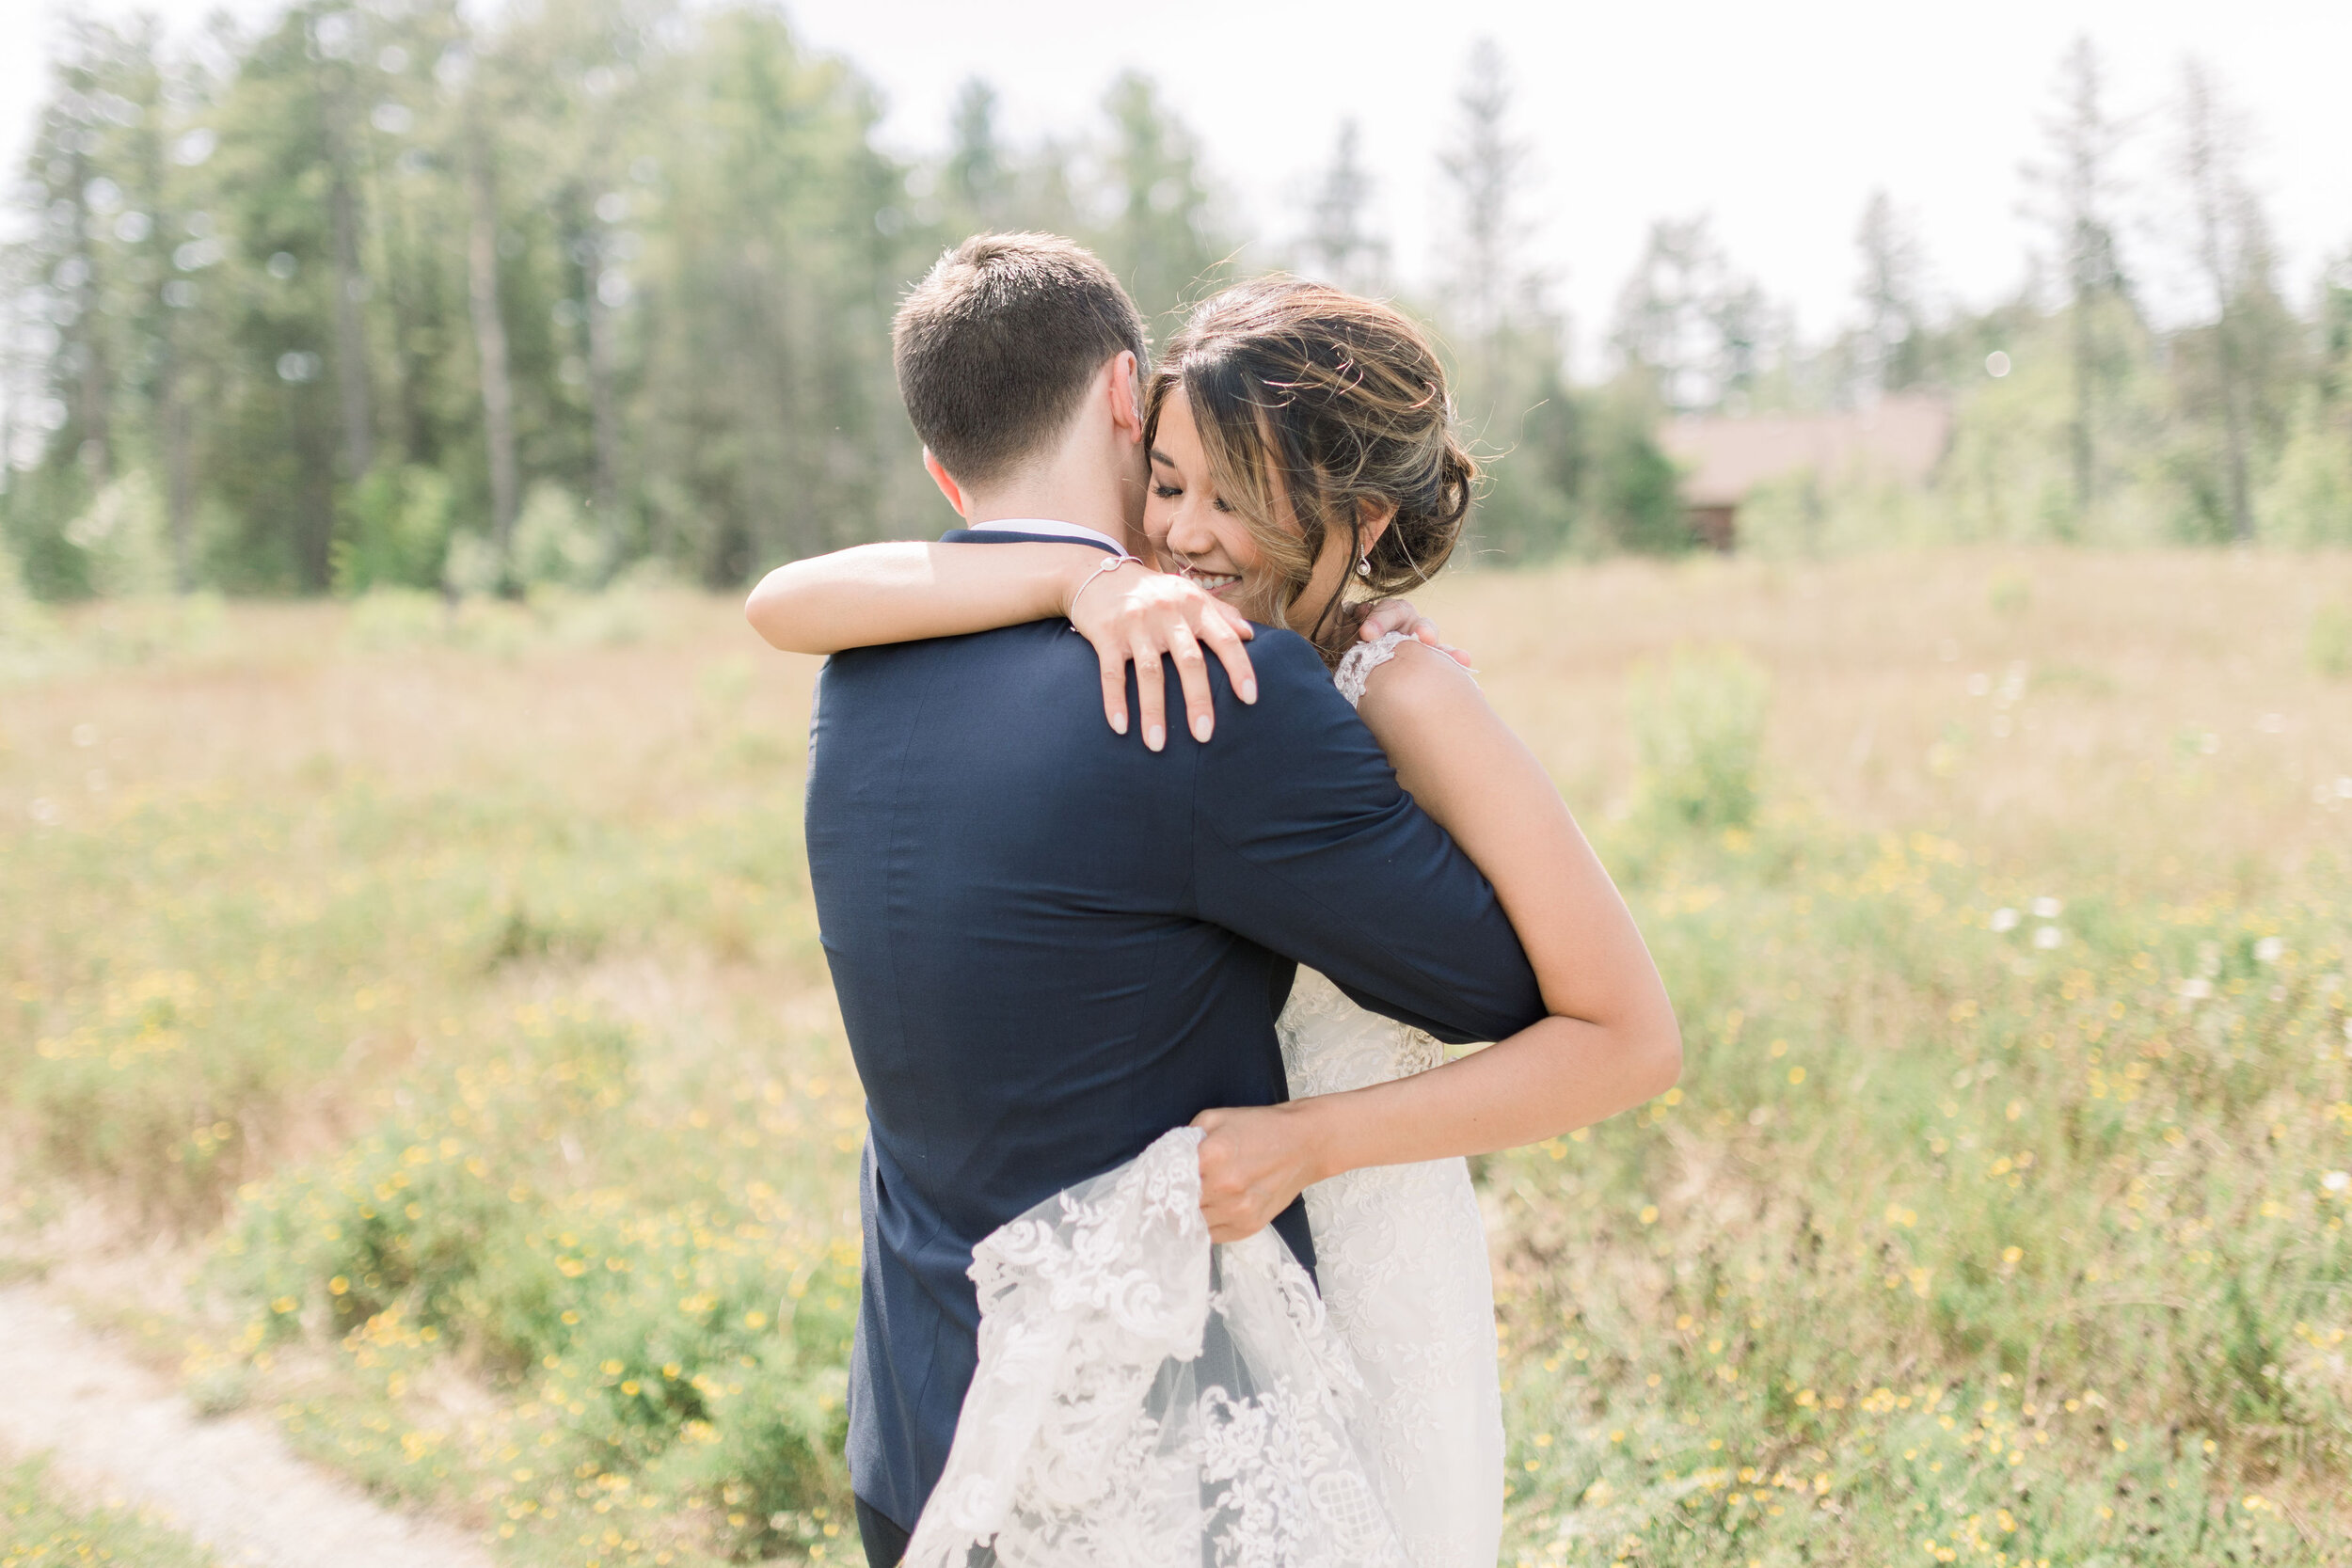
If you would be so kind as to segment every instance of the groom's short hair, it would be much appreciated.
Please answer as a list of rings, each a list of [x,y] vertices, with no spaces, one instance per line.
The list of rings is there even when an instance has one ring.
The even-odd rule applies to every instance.
[[[1089,382],[1107,358],[1126,350],[1145,363],[1148,341],[1140,313],[1111,270],[1091,252],[1066,238],[1040,233],[986,233],[971,237],[943,257],[903,302],[893,325],[894,362],[901,396],[917,436],[961,485],[984,485],[1001,479],[1065,427]]]

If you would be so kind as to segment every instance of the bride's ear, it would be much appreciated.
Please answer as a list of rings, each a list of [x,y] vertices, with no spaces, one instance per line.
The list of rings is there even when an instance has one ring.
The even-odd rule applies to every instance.
[[[1359,525],[1358,539],[1360,556],[1368,556],[1387,531],[1394,518],[1397,509],[1393,501],[1376,502],[1367,497],[1359,500]]]
[[[960,516],[968,516],[966,502],[960,486],[929,448],[923,448],[923,458],[926,468],[942,493]]]

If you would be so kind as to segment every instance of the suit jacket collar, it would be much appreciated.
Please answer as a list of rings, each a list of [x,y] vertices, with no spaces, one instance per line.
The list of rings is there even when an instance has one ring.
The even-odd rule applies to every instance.
[[[942,536],[942,542],[961,543],[1037,542],[1084,544],[1119,556],[1127,552],[1108,536],[1078,525],[1055,520],[1021,518],[993,521],[972,528],[953,530]]]

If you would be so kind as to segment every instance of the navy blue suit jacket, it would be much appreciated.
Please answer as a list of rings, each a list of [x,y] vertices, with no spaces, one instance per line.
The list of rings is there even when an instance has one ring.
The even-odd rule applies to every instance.
[[[1262,692],[1254,706],[1237,702],[1212,659],[1217,728],[1205,747],[1174,729],[1161,754],[1104,723],[1095,654],[1058,619],[976,635],[836,653],[821,675],[812,737],[805,832],[821,935],[867,1104],[862,1300],[850,1376],[849,1456],[855,1493],[901,1526],[913,1527],[943,1468],[977,1355],[973,1247],[992,1230],[1070,1184],[1115,1166],[1205,1108],[1276,1103],[1287,1097],[1275,1022],[1303,961],[1363,1004],[1453,1042],[1502,1038],[1543,1016],[1536,980],[1487,882],[1443,832],[1415,806],[1310,644],[1289,632],[1261,628],[1249,648]],[[1311,1267],[1303,1206],[1294,1203],[1276,1227]],[[1005,542],[1019,534],[957,532],[948,538]],[[1183,712],[1171,673],[1168,712]]]

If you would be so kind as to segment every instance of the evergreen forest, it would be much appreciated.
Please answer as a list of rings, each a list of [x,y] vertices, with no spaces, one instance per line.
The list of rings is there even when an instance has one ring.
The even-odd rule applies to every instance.
[[[1811,554],[1948,541],[2352,542],[2352,250],[2316,277],[2286,277],[2246,164],[2249,119],[2194,62],[2161,117],[2120,115],[2090,40],[2052,64],[2042,161],[2026,174],[2035,246],[2013,297],[1984,309],[1939,299],[1903,193],[1877,193],[1856,219],[1851,312],[1836,333],[1807,341],[1695,214],[1661,218],[1573,376],[1567,324],[1528,238],[1536,203],[1524,101],[1492,43],[1465,50],[1440,165],[1453,214],[1438,276],[1405,284],[1368,216],[1377,183],[1347,123],[1297,162],[1321,168],[1288,233],[1243,233],[1194,135],[1144,76],[1114,80],[1068,138],[1013,145],[985,82],[970,81],[946,111],[940,153],[910,162],[880,145],[876,90],[852,62],[809,51],[772,6],[603,0],[475,13],[441,0],[310,0],[254,28],[219,19],[197,36],[81,16],[61,33],[0,267],[0,574],[43,600],[182,591],[316,595],[399,586],[461,594],[600,585],[631,572],[732,588],[781,560],[939,523],[890,375],[886,329],[897,298],[944,247],[983,227],[1071,232],[1115,264],[1165,339],[1186,302],[1244,273],[1281,266],[1394,297],[1436,326],[1456,367],[1458,408],[1492,465],[1472,558],[1490,563],[1693,546],[1658,428],[1673,415],[1839,409],[1919,391],[1953,404],[1953,444],[1928,490],[1899,493],[1823,474],[1778,484],[1742,516],[1744,547]],[[2116,171],[2127,136],[2163,144],[2165,223],[2129,224]],[[2156,317],[2141,281],[2152,269],[2195,279],[2197,309]]]

